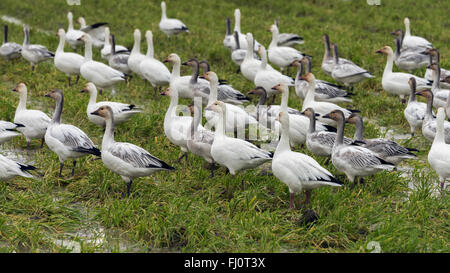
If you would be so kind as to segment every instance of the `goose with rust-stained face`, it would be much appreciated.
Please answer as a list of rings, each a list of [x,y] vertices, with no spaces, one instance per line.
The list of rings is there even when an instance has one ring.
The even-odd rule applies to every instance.
[[[68,79],[68,85],[71,86],[71,76],[76,74],[77,78],[76,82],[77,84],[80,76],[80,69],[82,64],[84,63],[85,59],[84,57],[76,53],[70,52],[64,52],[65,39],[66,35],[65,31],[62,28],[58,30],[58,35],[60,39],[58,47],[55,53],[54,62],[55,67],[66,75]]]
[[[158,171],[167,170],[174,170],[174,168],[158,158],[152,155],[142,148],[130,143],[122,142],[116,142],[114,139],[114,113],[110,106],[101,106],[90,114],[99,116],[105,119],[106,125],[105,131],[102,142],[101,158],[105,166],[112,171],[120,175],[127,185],[127,196],[129,196],[131,192],[131,188],[133,179],[140,177],[148,176]]]
[[[100,150],[96,147],[92,141],[82,130],[75,126],[61,123],[61,117],[64,104],[64,96],[62,90],[56,89],[45,95],[45,97],[53,98],[56,102],[55,111],[52,120],[45,133],[45,142],[51,151],[57,154],[60,162],[60,167],[59,176],[62,177],[62,171],[64,163],[67,159],[73,159],[72,177],[74,175],[76,163],[76,159],[90,154],[100,156]]]
[[[366,148],[354,145],[349,145],[344,143],[344,134],[345,118],[343,112],[339,110],[333,110],[333,111],[324,116],[324,118],[330,118],[337,122],[337,132],[331,156],[332,162],[336,169],[346,174],[347,178],[353,183],[356,177],[362,177],[374,174],[384,170],[390,171],[394,169],[395,165],[380,158],[370,150]]]

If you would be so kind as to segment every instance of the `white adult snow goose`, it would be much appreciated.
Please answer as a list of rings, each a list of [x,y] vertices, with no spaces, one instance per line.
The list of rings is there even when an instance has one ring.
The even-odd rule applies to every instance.
[[[226,33],[223,42],[224,46],[231,51],[233,51],[233,39],[235,39],[233,34],[231,31],[231,22],[230,18],[226,18]]]
[[[287,112],[280,112],[278,118],[281,124],[282,129],[280,142],[278,144],[273,157],[272,164],[272,170],[274,175],[282,182],[288,186],[290,194],[290,208],[294,210],[294,197],[295,193],[306,189],[306,198],[305,203],[309,204],[310,200],[311,190],[317,188],[324,186],[341,186],[343,183],[337,180],[330,172],[325,169],[310,156],[300,153],[291,151],[289,136],[289,125],[290,119]]]
[[[188,29],[184,23],[177,19],[167,18],[166,11],[166,5],[164,1],[162,1],[161,4],[161,8],[162,12],[161,19],[159,23],[159,27],[162,32],[163,32],[170,38],[171,35],[176,35],[183,32],[189,32]]]
[[[112,94],[115,95],[115,90],[114,85],[123,81],[126,79],[125,74],[103,63],[92,60],[92,44],[91,39],[89,35],[85,34],[81,38],[85,43],[85,62],[81,65],[80,70],[81,76],[88,81],[94,83],[98,87],[102,89],[111,88],[112,86]]]
[[[111,48],[112,47],[110,41],[111,36],[110,35],[110,31],[109,27],[105,27],[104,29],[105,33],[105,42],[103,47],[100,52],[101,52],[101,56],[104,60],[108,61],[112,51]],[[115,51],[128,51],[128,49],[124,46],[115,44]]]
[[[158,60],[154,58],[153,37],[151,31],[147,31],[145,36],[146,36],[148,47],[146,58],[141,61],[139,65],[139,70],[142,76],[151,83],[155,91],[155,94],[160,90],[162,86],[169,84],[170,80],[170,72],[164,64]]]
[[[106,167],[115,173],[119,174],[126,183],[127,187],[127,196],[130,195],[132,183],[133,179],[140,177],[148,176],[158,171],[169,170],[174,170],[174,168],[158,158],[152,155],[144,149],[133,144],[124,142],[116,142],[114,139],[114,112],[109,106],[103,105],[91,114],[100,116],[105,119],[106,125],[105,131],[102,142],[101,157],[103,162]]]
[[[429,58],[425,55],[421,53],[421,50],[418,51],[413,49],[414,50],[407,49],[401,50],[402,46],[400,37],[396,37],[395,41],[396,45],[396,49],[394,57],[394,62],[398,68],[409,71],[410,73],[414,70],[427,66],[429,62]]]
[[[416,82],[414,77],[411,77],[408,82],[410,86],[411,90],[410,95],[407,106],[404,111],[404,115],[410,126],[411,130],[411,135],[414,136],[416,129],[422,128],[422,124],[425,117],[426,109],[426,104],[422,102],[418,102],[416,98]]]
[[[341,86],[321,80],[316,79],[315,96],[316,101],[325,101],[334,103],[345,102],[352,102],[352,99],[349,97],[353,94],[343,89],[342,90],[343,86]],[[290,66],[297,66],[297,73],[295,79],[295,92],[299,98],[304,99],[308,90],[309,85],[307,81],[300,78],[303,76],[303,65],[307,66],[306,73],[311,73],[311,61],[307,55],[300,61],[294,61]]]
[[[73,16],[72,12],[68,12],[67,16],[68,20],[68,26],[66,34],[66,40],[71,47],[72,47],[75,51],[78,46],[82,46],[83,44],[84,43],[78,39],[82,37],[81,36],[85,34],[83,31],[74,29],[73,24]]]
[[[0,47],[0,56],[4,58],[5,60],[9,61],[9,60],[18,58],[21,56],[21,52],[22,48],[19,44],[12,42],[8,42],[8,26],[4,25],[4,37],[2,45]]]
[[[380,138],[368,139],[364,139],[363,135],[364,133],[364,126],[362,117],[356,113],[352,113],[347,120],[348,123],[355,124],[356,130],[355,129],[354,139],[359,145],[368,149],[375,153],[379,157],[392,164],[396,165],[405,159],[413,159],[417,156],[411,151],[418,151],[415,149],[407,148],[402,146],[395,142],[390,140]]]
[[[90,25],[86,25],[86,20],[82,17],[78,17],[77,21],[80,25],[80,30],[87,34],[91,37],[92,41],[92,45],[96,48],[102,48],[104,45],[106,37],[105,36],[105,28],[108,23],[104,22],[97,23]]]
[[[54,57],[54,53],[49,51],[45,46],[36,44],[30,44],[29,32],[29,28],[27,24],[23,26],[24,30],[24,34],[25,36],[21,51],[22,57],[30,63],[32,67],[32,70],[34,70],[35,66],[42,62],[50,59]]]
[[[406,17],[404,20],[405,27],[405,31],[404,36],[402,42],[402,47],[405,48],[420,48],[418,47],[425,48],[429,48],[433,47],[431,43],[424,38],[417,36],[413,36],[411,35],[409,18]]]
[[[279,46],[278,43],[279,35],[279,31],[276,25],[271,25],[270,29],[268,30],[272,32],[272,40],[269,46],[268,51],[268,58],[271,63],[279,67],[280,67],[282,73],[284,73],[285,68],[291,65],[292,62],[296,60],[300,60],[304,57],[303,53],[291,47],[283,46]]]
[[[261,66],[262,61],[255,58],[254,53],[254,52],[251,46],[246,49],[246,53],[245,57],[240,66],[240,71],[244,77],[248,80],[252,82],[254,82],[255,77]],[[246,40],[248,44],[253,44],[254,42],[253,36],[251,33],[247,33],[246,36]],[[266,65],[265,68],[269,70],[275,71],[266,61]]]
[[[258,52],[261,57],[261,63],[259,68],[255,76],[254,82],[255,86],[259,86],[263,87],[266,91],[268,96],[273,95],[272,103],[274,102],[277,92],[271,88],[281,83],[285,83],[286,85],[291,86],[295,84],[294,79],[282,74],[278,71],[269,69],[267,66],[267,54],[264,46],[260,46]]]
[[[450,145],[445,142],[446,137],[444,130],[445,115],[445,111],[443,108],[439,108],[437,112],[436,125],[436,134],[431,147],[428,154],[428,161],[433,169],[434,169],[439,176],[440,180],[440,185],[442,191],[444,188],[445,180],[450,177]]]
[[[28,171],[37,169],[34,166],[20,163],[12,160],[0,154],[0,180],[2,181],[6,181],[13,178],[17,176],[20,176],[28,178],[33,178],[33,176]]]
[[[19,103],[16,109],[14,120],[14,123],[24,125],[16,129],[25,136],[27,144],[27,148],[29,148],[32,139],[42,139],[41,148],[43,147],[44,143],[44,138],[46,130],[49,125],[51,120],[46,114],[41,111],[28,109],[26,108],[27,98],[27,86],[23,83],[19,83],[12,91],[19,93],[20,98]]]
[[[145,55],[141,53],[140,49],[141,33],[139,29],[135,29],[133,34],[134,38],[134,44],[129,57],[128,60],[128,65],[131,70],[135,73],[141,76],[142,76],[140,70],[140,62],[146,58],[146,56]]]
[[[413,75],[408,73],[398,72],[392,72],[393,67],[394,55],[392,48],[388,46],[384,46],[384,47],[376,51],[376,53],[383,54],[387,56],[387,60],[385,68],[383,73],[382,80],[382,86],[385,91],[392,94],[397,95],[401,98],[403,103],[406,103],[405,96],[410,94],[410,87],[408,82],[411,77],[414,77],[418,88],[422,86],[426,86],[430,84],[430,82],[422,78]]]
[[[436,119],[432,112],[433,101],[434,97],[433,93],[429,89],[425,89],[416,93],[416,95],[422,96],[427,99],[427,107],[422,125],[422,133],[424,137],[431,141],[433,141],[435,137],[436,133]],[[450,144],[450,122],[444,120],[444,134],[446,143]]]
[[[173,66],[172,71],[170,77],[170,86],[171,88],[176,90],[179,97],[182,98],[193,99],[194,95],[189,85],[190,80],[192,76],[180,76],[181,62],[180,58],[177,54],[173,53],[172,53],[163,61],[164,63],[169,62],[173,64]]]
[[[331,77],[331,74],[335,63],[334,59],[332,55],[329,37],[327,33],[322,36],[322,41],[324,42],[325,50],[324,55],[321,66],[322,70],[329,76]],[[344,58],[338,57],[339,59],[339,63],[343,64],[344,63],[353,64],[353,62]]]
[[[1,144],[10,140],[15,137],[20,135],[20,134],[17,130],[18,127],[24,127],[24,125],[20,124],[18,124],[6,121],[0,120],[0,144]]]
[[[246,48],[249,47],[254,51],[257,51],[260,45],[256,40],[252,43],[251,44],[247,43],[246,37],[245,36],[241,31],[241,14],[239,9],[235,9],[234,13],[235,19],[235,21],[234,32],[238,32],[240,48],[244,49],[248,49]],[[236,45],[235,40],[233,40],[232,49],[232,50],[236,50]]]
[[[216,101],[205,109],[213,111],[219,115],[219,120],[215,129],[215,134],[213,143],[211,149],[211,154],[215,162],[227,168],[232,177],[239,171],[254,168],[272,159],[272,153],[262,150],[253,144],[242,139],[229,137],[225,133],[226,114],[227,114],[225,103],[220,101]]]
[[[376,78],[371,73],[364,69],[353,63],[347,63],[340,60],[338,53],[338,48],[337,44],[332,44],[334,56],[334,64],[333,69],[331,75],[332,78],[339,82],[341,82],[346,86],[350,86],[363,80],[369,78]]]
[[[60,162],[60,166],[59,177],[62,177],[62,171],[64,163],[67,159],[73,159],[72,177],[74,175],[76,163],[76,159],[90,154],[100,156],[101,154],[99,149],[95,147],[95,146],[88,136],[80,129],[70,124],[61,124],[61,118],[64,102],[64,97],[63,93],[60,89],[56,89],[44,96],[52,98],[56,101],[56,105],[52,120],[45,134],[45,142],[52,151],[57,154]]]
[[[76,82],[77,84],[80,76],[80,66],[84,63],[85,59],[84,57],[76,53],[68,52],[64,52],[65,38],[65,31],[61,28],[58,33],[60,39],[58,47],[55,53],[54,62],[55,67],[66,75],[68,79],[68,85],[71,86],[71,75],[76,75],[77,77]]]
[[[429,64],[430,66],[435,63],[440,65],[440,54],[438,49],[434,48],[430,49],[431,48],[427,48],[426,50],[422,52],[422,54],[429,55]],[[441,67],[440,72],[440,77],[441,75],[440,82],[440,86],[444,88],[450,88],[450,82],[446,82],[445,79],[450,76],[450,70],[445,69]],[[427,67],[424,77],[426,80],[433,81],[433,76],[432,69]]]
[[[338,125],[336,138],[332,152],[332,162],[338,171],[345,173],[348,179],[353,183],[356,177],[362,177],[374,174],[384,170],[394,170],[395,165],[384,160],[378,157],[370,150],[366,148],[354,145],[348,145],[343,142],[344,136],[345,117],[341,110],[335,110],[324,116],[324,117],[332,119],[336,121]]]
[[[112,110],[114,114],[114,122],[116,126],[128,120],[136,114],[141,112],[142,110],[133,104],[128,104],[116,102],[106,101],[97,102],[97,88],[93,83],[89,82],[85,86],[81,91],[83,93],[88,92],[90,96],[89,102],[87,106],[87,115],[89,120],[93,123],[99,126],[105,127],[106,125],[105,120],[97,115],[90,114],[97,109],[103,106],[109,106]]]

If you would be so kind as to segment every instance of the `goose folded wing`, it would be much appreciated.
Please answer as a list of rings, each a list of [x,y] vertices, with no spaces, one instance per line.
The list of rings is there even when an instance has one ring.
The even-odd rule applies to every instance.
[[[253,144],[244,140],[238,139],[231,139],[229,140],[233,142],[231,148],[227,151],[234,154],[234,158],[239,160],[243,160],[262,159],[262,158],[269,159],[273,157],[273,154],[259,148]]]
[[[338,184],[342,184],[342,182],[336,180],[330,172],[324,168],[312,158],[310,156],[300,153],[291,153],[289,157],[285,161],[286,167],[290,169],[299,179],[301,181],[307,182],[310,181],[319,181],[330,182]]]
[[[335,69],[333,72],[334,75],[340,78],[341,77],[348,77],[366,73],[370,73],[368,71],[356,65],[352,64],[345,63],[338,66],[338,69]]]
[[[156,157],[155,157],[148,152],[142,148],[137,146],[130,143],[116,143],[108,148],[108,152],[114,156],[131,165],[136,168],[155,168],[174,169],[170,166],[164,162]]]
[[[92,37],[96,39],[98,39],[104,41],[105,37],[104,36],[105,32],[105,28],[108,23],[97,23],[88,26],[80,30],[88,34]]]
[[[73,151],[77,152],[86,153],[90,153],[96,155],[100,155],[100,151],[95,147],[93,143],[85,133],[80,129],[72,125],[66,124],[61,124],[58,130],[51,130],[50,132],[52,136],[60,141],[60,142]]]
[[[346,160],[354,168],[361,169],[369,167],[377,167],[384,164],[389,164],[375,155],[374,153],[367,149],[362,147],[354,146],[350,146],[341,153],[342,158]]]

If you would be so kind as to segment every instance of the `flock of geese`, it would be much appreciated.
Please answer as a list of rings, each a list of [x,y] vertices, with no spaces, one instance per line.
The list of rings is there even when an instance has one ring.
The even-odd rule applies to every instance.
[[[170,103],[164,118],[164,133],[171,143],[179,147],[182,153],[178,162],[190,152],[201,157],[210,164],[210,175],[214,176],[215,163],[224,166],[232,177],[240,171],[254,168],[271,161],[273,174],[290,189],[290,208],[294,208],[294,193],[306,190],[306,205],[310,202],[311,190],[323,186],[341,187],[343,183],[310,156],[291,150],[303,144],[315,156],[328,158],[338,171],[345,174],[351,182],[384,170],[391,171],[403,160],[415,158],[414,149],[404,147],[393,141],[381,138],[364,139],[364,122],[358,111],[337,104],[351,101],[353,84],[376,77],[350,60],[340,57],[337,44],[331,44],[327,34],[322,37],[325,49],[321,69],[338,83],[332,83],[318,79],[312,73],[311,57],[292,47],[305,42],[298,34],[280,33],[278,20],[268,28],[273,37],[267,49],[255,40],[251,33],[241,34],[240,11],[235,9],[235,30],[231,32],[231,20],[227,19],[223,45],[231,52],[231,60],[236,64],[241,75],[256,86],[247,95],[260,97],[253,113],[246,112],[241,105],[250,102],[250,98],[218,78],[207,62],[192,59],[182,62],[177,54],[172,53],[162,62],[154,58],[152,30],[145,33],[148,51],[144,56],[140,49],[141,31],[134,29],[134,44],[131,51],[117,44],[106,22],[87,25],[83,18],[79,17],[80,29],[74,29],[72,12],[68,12],[68,29],[58,29],[59,44],[54,54],[43,45],[31,44],[28,25],[24,25],[24,41],[21,46],[8,40],[8,27],[4,28],[4,41],[0,49],[0,55],[8,61],[21,56],[31,64],[33,71],[40,62],[52,59],[56,68],[67,76],[68,86],[72,85],[72,76],[76,76],[76,84],[81,76],[88,82],[82,90],[90,95],[86,111],[88,120],[105,129],[100,150],[81,129],[61,122],[64,105],[63,90],[56,89],[44,96],[55,100],[55,109],[52,119],[39,110],[27,109],[27,86],[21,82],[12,90],[20,95],[13,122],[0,121],[0,144],[20,135],[26,138],[27,148],[34,139],[42,140],[59,158],[61,177],[64,164],[68,159],[73,161],[72,176],[78,158],[89,155],[99,156],[107,168],[121,176],[126,183],[129,196],[133,179],[175,168],[135,144],[114,141],[115,126],[143,111],[133,104],[105,101],[97,102],[98,90],[111,89],[113,94],[118,83],[131,80],[134,74],[148,81],[162,95],[170,97]],[[403,114],[411,127],[412,137],[420,128],[424,137],[433,142],[427,159],[439,176],[442,189],[446,178],[450,177],[450,123],[444,119],[450,115],[450,71],[440,68],[440,52],[424,38],[411,35],[409,18],[404,18],[405,30],[395,30],[396,52],[388,45],[375,52],[386,55],[387,61],[382,77],[382,86],[385,91],[398,96],[406,103],[405,97],[410,96]],[[36,167],[16,162],[0,154],[0,179],[5,180],[20,176],[32,178],[31,172]],[[245,139],[246,128],[255,128],[278,135],[274,154]],[[168,37],[189,31],[180,20],[168,18],[166,14],[166,4],[161,2],[162,15],[159,27]],[[288,107],[290,86],[304,103],[301,110]],[[192,100],[188,108],[193,116],[179,115],[178,102],[180,98]],[[423,78],[405,72],[393,72],[394,63],[399,69],[411,71],[428,67]],[[356,131],[353,139],[344,136],[345,124],[355,124]],[[66,42],[74,49],[84,45],[85,55],[63,51]],[[191,67],[192,75],[180,76],[181,64]],[[93,47],[99,49],[104,62],[93,60]],[[294,79],[285,73],[290,66],[298,69]],[[274,104],[276,95],[281,95],[281,105]],[[416,100],[416,95],[425,97],[427,102],[423,103]],[[171,63],[171,72],[164,63]],[[201,124],[204,116],[208,126]],[[433,112],[433,106],[437,108],[437,117]],[[266,104],[272,95],[271,103]]]

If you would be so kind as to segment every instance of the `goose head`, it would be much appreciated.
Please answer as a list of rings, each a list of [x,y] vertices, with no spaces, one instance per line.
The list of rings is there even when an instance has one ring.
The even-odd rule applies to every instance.
[[[85,43],[91,42],[91,38],[90,38],[89,34],[83,34],[80,38],[76,39],[82,41]]]
[[[166,63],[168,62],[175,63],[179,63],[181,62],[180,58],[177,54],[173,53],[172,53],[162,62]]]
[[[17,84],[16,88],[12,89],[13,92],[18,92],[19,94],[21,93],[25,93],[27,92],[27,88],[25,84],[24,83],[20,83],[18,84]]]
[[[65,37],[65,30],[63,28],[59,28],[57,34],[58,37]]]
[[[183,65],[192,66],[190,67],[198,66],[199,64],[199,63],[196,59],[192,58],[187,61],[182,63],[182,65]]]
[[[56,100],[60,99],[63,95],[63,93],[61,89],[55,89],[53,90],[49,93],[43,96],[47,97],[52,98]]]
[[[307,74],[303,76],[303,75],[299,77],[299,79],[307,81],[309,83],[313,83],[315,80],[315,76],[310,72],[308,73]]]
[[[82,28],[86,26],[86,23],[84,17],[80,17],[77,19],[77,23],[80,24],[80,25]]]
[[[89,82],[87,83],[86,83],[85,87],[79,92],[81,93],[90,93],[97,92],[97,89],[94,83],[90,82]]]
[[[443,82],[450,84],[450,76],[445,77],[443,80],[440,81]]]
[[[199,65],[202,70],[206,73],[206,72],[210,71],[210,67],[209,63],[205,60],[203,60],[199,62]]]
[[[404,20],[404,24],[406,28],[409,28],[410,24],[410,21],[408,17],[405,17]]]
[[[140,41],[141,37],[141,33],[139,29],[135,29],[133,33],[134,38],[136,41]]]
[[[247,33],[246,36],[247,43],[248,45],[253,44],[253,37],[252,33]]]
[[[226,107],[224,102],[220,101],[216,101],[209,106],[204,109],[206,110],[210,110],[212,111],[220,114],[225,112],[225,107]]]
[[[148,30],[147,30],[145,34],[146,39],[148,40],[152,39],[153,35],[152,36],[152,31]]]
[[[346,120],[346,122],[351,124],[355,124],[362,119],[360,115],[357,113],[352,113]]]
[[[288,86],[284,83],[280,83],[275,86],[271,88],[274,90],[277,90],[278,92],[283,93],[288,91]]]
[[[102,106],[90,114],[95,115],[102,117],[106,119],[112,117],[113,113],[112,108],[109,106]]]
[[[396,30],[392,32],[391,33],[391,34],[400,38],[402,38],[404,34],[403,30],[399,29]]]
[[[300,66],[301,65],[301,61],[300,60],[296,60],[292,62],[289,66],[292,66],[290,67],[295,66]]]
[[[207,71],[209,72],[204,73],[202,76],[207,80],[214,83],[218,83],[218,78],[216,73],[212,71]]]
[[[385,46],[383,47],[375,52],[375,53],[387,55],[393,55],[393,51],[391,47],[389,46]]]
[[[433,100],[433,94],[431,90],[432,89],[426,88],[420,91],[415,93],[416,95],[424,97],[428,100]]]
[[[277,26],[274,24],[273,25],[272,24],[268,30],[268,32],[277,33],[278,35],[278,31],[279,31]]]
[[[259,86],[254,89],[249,91],[248,94],[251,95],[263,96],[265,97],[267,96],[267,92],[266,91],[263,87]]]
[[[338,122],[341,121],[345,120],[345,117],[342,111],[340,110],[334,110],[329,113],[323,116],[323,118],[326,118],[331,119]]]
[[[316,117],[320,115],[317,113],[315,113],[314,109],[310,107],[306,109],[301,113],[301,114],[306,116],[310,118],[312,117]]]
[[[430,55],[434,57],[435,57],[439,54],[439,50],[435,48],[427,48],[422,52],[420,53],[426,55]]]

